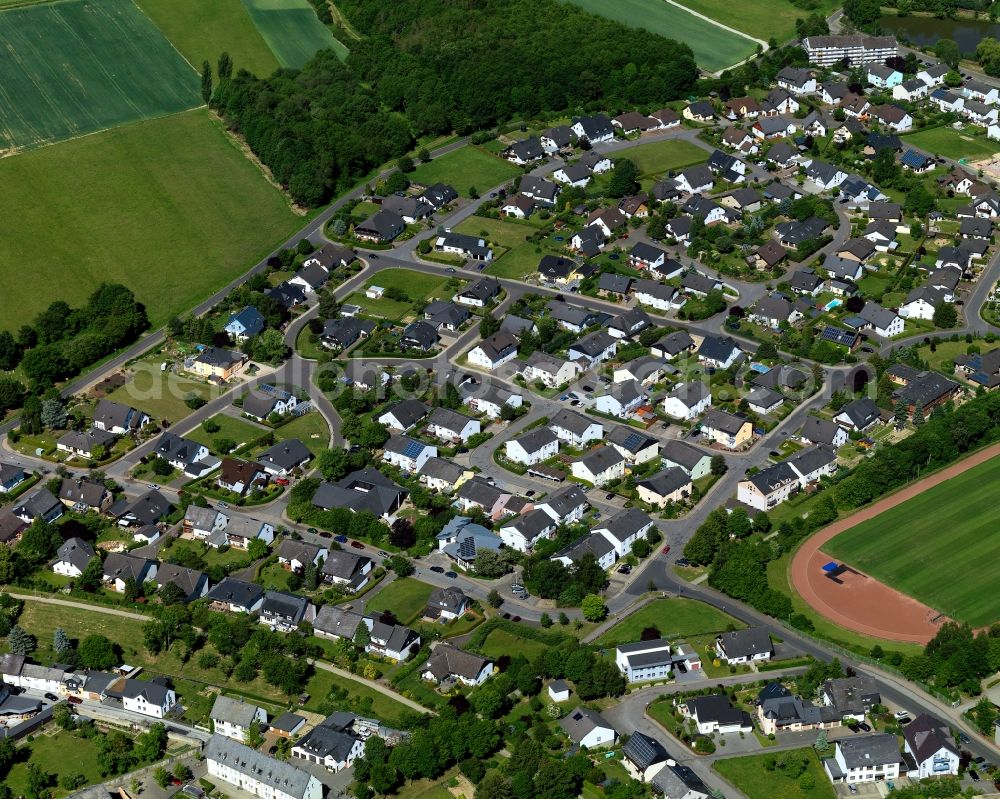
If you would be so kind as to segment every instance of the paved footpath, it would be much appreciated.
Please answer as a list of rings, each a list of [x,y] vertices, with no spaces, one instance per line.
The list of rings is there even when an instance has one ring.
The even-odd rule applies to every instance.
[[[17,599],[45,604],[74,608],[142,621],[149,621],[151,617],[141,614],[105,606],[72,601],[55,598],[11,593],[10,596]]]

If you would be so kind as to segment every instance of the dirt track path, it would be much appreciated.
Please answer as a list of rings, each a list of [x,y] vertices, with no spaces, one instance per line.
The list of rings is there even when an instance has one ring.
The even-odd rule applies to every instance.
[[[939,613],[922,603],[870,577],[848,578],[849,584],[839,585],[824,576],[821,566],[831,559],[820,551],[822,546],[837,535],[894,507],[947,480],[1000,455],[1000,443],[996,443],[900,490],[820,530],[806,541],[795,554],[789,568],[790,583],[803,599],[818,612],[840,626],[859,633],[879,638],[916,643],[925,643],[933,638],[944,618],[932,621]]]

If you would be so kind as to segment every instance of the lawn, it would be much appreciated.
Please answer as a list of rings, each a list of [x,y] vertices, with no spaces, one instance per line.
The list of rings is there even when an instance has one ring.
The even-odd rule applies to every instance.
[[[30,764],[37,765],[43,772],[56,776],[55,784],[64,775],[82,775],[87,786],[102,781],[102,773],[97,758],[96,738],[85,739],[66,731],[59,730],[51,723],[42,733],[38,733],[30,744],[18,750],[19,757],[4,778],[4,784],[12,790],[15,796],[25,795],[28,784],[28,769]],[[69,792],[56,784],[51,794],[57,797]],[[66,757],[70,751],[72,756]]]
[[[1000,521],[1000,509],[996,501],[996,486],[1000,476],[999,456],[973,468],[837,536],[822,547],[824,551],[953,618],[977,627],[1000,621],[1000,594],[995,589],[995,532]]]
[[[300,69],[321,49],[332,49],[342,61],[347,57],[348,48],[335,38],[329,28],[322,24],[308,0],[241,0],[254,24],[282,67]]]
[[[525,224],[477,216],[473,216],[460,223],[454,230],[466,234],[485,237],[493,244],[509,249],[513,248],[525,242],[529,236],[537,232],[537,228]]]
[[[0,50],[6,54],[0,70],[0,150],[28,148],[79,136],[137,120],[170,114],[202,105],[197,74],[156,27],[130,0],[68,0],[9,9],[0,13]],[[83,176],[70,170],[71,178],[86,186]],[[70,197],[71,202],[80,203],[80,196]],[[39,186],[28,183],[33,194]],[[36,199],[39,208],[48,205]]]
[[[485,192],[511,179],[522,171],[518,167],[477,147],[469,145],[419,165],[408,177],[412,182],[428,185],[440,182],[451,185],[461,196],[471,197],[470,189],[474,188],[479,192]]]
[[[707,160],[708,153],[701,148],[686,141],[674,140],[665,140],[641,145],[629,149],[622,155],[633,162],[641,176],[661,175],[670,170],[678,170]]]
[[[766,41],[773,37],[780,44],[796,37],[794,21],[805,14],[788,0],[744,0],[736,6],[729,0],[676,0],[683,5],[714,20],[755,37]],[[819,0],[818,5],[807,13],[816,13],[826,17],[840,5],[839,0]]]
[[[692,599],[673,598],[655,600],[628,616],[597,639],[597,643],[608,646],[640,640],[642,631],[647,627],[655,626],[663,637],[684,637],[724,631],[731,628],[745,627],[741,622],[709,605]]]
[[[410,625],[420,618],[431,594],[434,590],[434,586],[409,577],[395,580],[389,583],[375,594],[366,604],[366,611],[370,613],[388,610],[394,614],[401,624]]]
[[[19,210],[0,219],[0,272],[3,276],[5,312],[0,327],[15,331],[58,298],[79,306],[103,280],[124,283],[144,302],[154,327],[192,307],[250,267],[305,221],[293,213],[281,193],[270,185],[204,109],[146,121],[0,160],[0,181],[5,187],[8,206]]]
[[[266,76],[278,69],[280,65],[240,0],[213,0],[209,4],[203,0],[136,0],[141,9],[146,12],[180,52],[191,64],[199,67],[207,59],[215,67],[219,55],[225,51],[231,56],[236,70],[245,69],[259,76]]]
[[[216,396],[216,389],[204,382],[178,372],[161,372],[159,366],[162,359],[154,356],[137,362],[130,367],[133,371],[132,380],[108,394],[108,399],[135,407],[145,412],[158,422],[165,419],[175,423],[193,412],[185,403],[185,399],[190,393],[209,401]]]
[[[275,436],[277,440],[286,440],[292,438],[298,438],[314,455],[329,447],[329,427],[321,414],[317,411],[310,411],[275,429]]]
[[[988,139],[984,136],[974,136],[962,131],[957,131],[948,126],[944,126],[920,131],[903,136],[905,142],[936,156],[942,156],[957,160],[964,159],[976,161],[989,158],[1000,151],[1000,142]]]
[[[345,304],[354,304],[363,308],[366,314],[394,321],[400,321],[414,315],[413,307],[415,303],[425,304],[432,299],[449,299],[456,292],[446,289],[450,278],[404,269],[394,269],[383,270],[366,282],[362,288],[352,294],[344,300]],[[378,286],[384,289],[397,288],[405,292],[409,301],[394,300],[384,296],[375,299],[365,296],[365,290],[373,286]]]
[[[549,646],[542,642],[522,637],[503,629],[498,628],[490,632],[486,638],[481,648],[483,654],[494,659],[499,658],[505,655],[510,656],[519,654],[531,660],[548,650]]]
[[[490,264],[485,271],[489,274],[499,278],[520,279],[537,271],[539,262],[545,253],[544,248],[542,253],[535,252],[538,245],[528,243],[524,243],[512,249]]]
[[[203,425],[199,425],[186,436],[190,439],[203,444],[214,450],[214,440],[223,438],[232,440],[239,446],[258,439],[269,431],[250,422],[224,413],[220,413],[208,420],[217,423],[221,429],[212,433],[207,432]]]
[[[710,71],[720,71],[754,54],[756,43],[743,35],[728,31],[683,9],[660,0],[569,0],[574,4],[590,12],[632,27],[639,27],[661,36],[688,44],[692,51],[699,66]],[[789,6],[788,15],[793,10]]]
[[[749,799],[834,799],[836,794],[815,751],[808,747],[776,754],[766,754],[729,758],[715,761],[714,769],[734,785]],[[805,791],[800,784],[800,778],[793,779],[783,774],[780,769],[768,770],[765,766],[765,761],[774,758],[780,759],[798,755],[808,758],[808,765],[805,772],[813,777],[813,786]]]
[[[946,362],[953,361],[955,357],[966,354],[970,346],[964,339],[956,342],[946,341],[937,342],[933,351],[928,344],[918,349],[919,357],[923,360],[927,361],[932,370],[940,370]],[[983,344],[979,343],[981,350],[986,348]],[[951,374],[952,370],[948,368],[947,373]]]

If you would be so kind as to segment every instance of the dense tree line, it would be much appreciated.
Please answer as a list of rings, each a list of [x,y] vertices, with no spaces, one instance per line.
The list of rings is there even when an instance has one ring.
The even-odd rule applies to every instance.
[[[418,136],[450,132],[471,133],[510,119],[594,108],[652,107],[688,95],[698,74],[689,46],[589,14],[572,5],[550,0],[487,0],[474,4],[447,5],[434,0],[388,4],[372,0],[352,0],[338,6],[367,37],[354,43],[345,65],[330,51],[322,51],[300,71],[281,70],[268,78],[258,78],[243,70],[219,81],[211,102],[300,204],[316,206],[354,183],[374,167],[403,155]]]
[[[19,366],[30,383],[32,392],[40,393],[60,381],[71,377],[122,346],[135,340],[149,325],[145,308],[124,285],[104,283],[97,287],[84,306],[73,308],[63,301],[54,301],[29,324],[23,325],[15,335],[0,330],[0,371],[12,370]],[[0,377],[0,413],[20,406],[25,397],[25,388],[16,378]]]

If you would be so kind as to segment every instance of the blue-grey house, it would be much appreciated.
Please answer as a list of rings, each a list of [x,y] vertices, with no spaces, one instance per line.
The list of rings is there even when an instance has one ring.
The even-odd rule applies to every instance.
[[[265,327],[265,320],[258,310],[252,306],[247,306],[237,313],[231,315],[224,329],[237,341],[243,341],[261,333]]]

